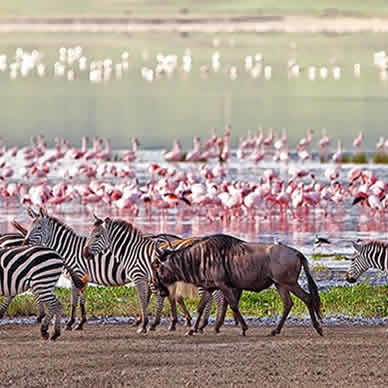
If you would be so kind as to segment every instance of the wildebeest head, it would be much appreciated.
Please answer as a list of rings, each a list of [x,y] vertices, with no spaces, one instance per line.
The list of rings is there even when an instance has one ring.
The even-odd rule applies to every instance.
[[[95,221],[92,229],[90,232],[85,245],[83,249],[83,256],[87,259],[93,259],[94,255],[99,253],[103,253],[109,249],[111,244],[110,238],[106,229],[104,226],[104,222],[108,219],[103,220],[94,215]]]
[[[49,216],[46,210],[42,207],[40,207],[39,213],[35,212],[30,206],[27,210],[30,217],[33,221],[25,237],[24,245],[30,244],[37,245],[47,245],[49,241],[51,236],[49,222]]]
[[[346,273],[345,280],[351,283],[356,282],[363,272],[364,272],[370,267],[367,259],[363,255],[363,245],[358,241],[356,242],[352,241],[352,244],[355,251],[353,255],[347,259],[351,261],[349,269]]]
[[[168,296],[169,292],[167,286],[175,281],[171,272],[168,267],[168,257],[174,250],[169,240],[165,239],[157,239],[154,243],[154,248],[153,257],[151,265],[152,273],[152,284],[159,292],[162,297]]]

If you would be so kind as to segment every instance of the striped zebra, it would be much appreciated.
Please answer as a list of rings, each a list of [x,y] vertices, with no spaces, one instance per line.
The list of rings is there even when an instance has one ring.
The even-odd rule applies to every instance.
[[[77,273],[70,267],[66,265],[58,253],[51,249],[39,246],[21,246],[23,247],[4,248],[0,249],[0,296],[15,296],[31,289],[38,303],[47,305],[48,312],[41,325],[41,334],[44,339],[49,339],[48,327],[53,316],[55,317],[54,330],[50,340],[54,340],[60,336],[60,322],[62,310],[62,305],[57,299],[54,292],[56,284],[65,266],[77,288],[81,289],[86,285],[87,277],[81,279]]]
[[[351,283],[356,282],[359,277],[367,270],[370,268],[374,268],[379,269],[383,271],[388,272],[388,244],[382,242],[374,241],[367,241],[365,242],[352,242],[355,252],[351,258],[350,257],[351,262],[350,267],[346,274],[346,280]]]
[[[15,247],[23,245],[25,237],[27,230],[14,220],[12,224],[16,229],[20,231],[19,233],[6,233],[0,236],[0,248],[6,248]],[[9,305],[14,298],[14,296],[8,296],[0,305],[0,319],[3,317],[9,306]],[[37,317],[38,322],[41,322],[45,315],[44,305],[42,303],[38,303],[38,319]]]
[[[142,245],[138,264],[137,255],[134,259],[123,261],[121,255],[118,259],[110,251],[103,254],[98,254],[93,261],[85,259],[81,253],[86,243],[86,237],[76,234],[73,229],[56,218],[48,215],[45,209],[41,208],[38,214],[29,208],[29,215],[34,219],[26,238],[30,244],[47,246],[57,251],[63,258],[67,264],[77,269],[82,273],[87,273],[91,283],[107,286],[114,286],[125,285],[132,281],[134,282],[138,293],[142,310],[141,320],[143,324],[138,331],[144,333],[148,322],[145,318],[149,299],[149,281],[150,277],[149,262],[153,248],[153,239],[160,236],[150,236],[146,237],[136,230],[136,234],[141,236]],[[72,284],[72,302],[71,317],[66,325],[66,329],[71,329],[75,321],[76,308],[79,301],[81,309],[81,319],[76,329],[81,329],[86,321],[85,297]],[[163,299],[157,296],[157,306],[163,303]],[[155,320],[158,324],[161,319],[156,316]],[[175,325],[172,321],[172,331]],[[156,309],[161,312],[162,307]],[[186,316],[187,320],[192,317]],[[129,249],[133,246],[129,244]]]
[[[133,280],[136,286],[143,312],[144,320],[139,332],[145,332],[148,319],[146,316],[146,310],[150,296],[149,284],[152,276],[151,263],[155,248],[155,244],[159,244],[158,239],[148,239],[142,235],[142,233],[129,223],[120,219],[113,220],[108,217],[104,220],[99,219],[95,215],[96,221],[93,228],[90,233],[84,249],[84,256],[91,261],[95,260],[94,255],[111,251],[126,266],[128,277]],[[224,299],[221,291],[217,291],[215,298],[217,305],[217,314],[222,313]],[[160,315],[163,304],[163,300],[159,293],[156,293],[157,300],[162,300],[161,304],[158,303],[157,313],[154,324],[150,327],[153,328],[160,322]],[[203,329],[207,324],[207,319],[209,315],[212,299],[209,299],[207,307],[207,315],[200,328]],[[178,246],[192,243],[196,239],[184,239],[174,243]],[[204,290],[199,290],[200,296]]]

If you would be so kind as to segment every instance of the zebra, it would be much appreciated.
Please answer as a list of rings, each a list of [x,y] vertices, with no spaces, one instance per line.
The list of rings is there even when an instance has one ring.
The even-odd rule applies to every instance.
[[[0,296],[15,296],[31,289],[38,303],[47,305],[48,311],[41,325],[41,336],[45,339],[49,339],[48,327],[53,315],[55,318],[54,331],[50,339],[55,340],[61,335],[60,321],[62,312],[62,306],[54,294],[55,286],[64,267],[68,271],[73,281],[77,288],[81,289],[86,285],[87,277],[80,278],[78,274],[69,266],[65,264],[63,260],[59,254],[53,250],[42,246],[23,246],[19,247],[5,248],[0,249]]]
[[[86,237],[76,234],[72,228],[52,216],[49,216],[44,208],[40,208],[39,213],[37,213],[30,208],[28,212],[33,221],[30,229],[26,237],[27,242],[34,245],[39,244],[50,247],[58,252],[64,259],[67,264],[77,268],[82,273],[87,273],[89,277],[90,282],[106,286],[117,286],[127,284],[134,280],[139,297],[142,310],[141,321],[144,324],[139,328],[138,332],[146,332],[146,327],[148,322],[145,318],[148,304],[148,298],[144,299],[143,295],[148,295],[148,280],[151,276],[149,270],[149,262],[153,248],[153,239],[164,235],[142,237],[143,246],[145,255],[141,254],[139,262],[142,264],[137,265],[137,259],[126,262],[116,257],[110,252],[100,254],[92,261],[85,259],[81,253],[86,243]],[[81,330],[86,320],[85,296],[81,293],[72,284],[72,302],[71,317],[66,326],[67,331],[71,329],[75,321],[76,308],[79,300],[81,309],[81,319],[75,329]],[[159,307],[163,302],[162,297],[157,297],[157,311],[161,312],[163,305]],[[154,319],[157,325],[160,320],[160,312]],[[136,268],[140,268],[135,277],[131,276],[134,268],[136,273]],[[173,331],[175,323],[173,321],[170,327]],[[189,316],[186,316],[189,323]],[[143,291],[144,287],[147,291]],[[138,232],[139,236],[142,234]],[[151,328],[154,329],[156,325]]]
[[[12,221],[12,225],[20,232],[18,233],[6,233],[0,236],[0,248],[6,248],[19,246],[23,245],[25,237],[27,231],[25,228],[15,221]],[[14,296],[8,296],[0,305],[0,319],[3,317],[9,306],[11,302],[14,298]],[[45,315],[44,305],[42,303],[38,303],[38,316],[37,320],[40,324]]]
[[[346,280],[351,283],[354,283],[364,272],[370,268],[375,268],[383,271],[388,272],[388,244],[377,241],[366,241],[362,242],[351,242],[355,251],[354,255],[350,258],[351,262],[350,267],[346,274]]]
[[[139,297],[145,319],[139,332],[145,332],[148,320],[145,314],[150,295],[149,290],[149,285],[152,275],[151,262],[158,239],[154,240],[145,238],[140,231],[131,224],[121,219],[111,219],[108,217],[103,220],[95,216],[95,220],[94,226],[89,235],[83,253],[86,259],[94,261],[94,255],[111,251],[119,260],[123,262],[127,270],[128,277],[134,281]],[[222,313],[224,306],[224,298],[222,292],[218,290],[214,296],[217,306],[217,316]],[[212,300],[210,297],[206,308],[208,312],[200,328],[201,331],[207,324]],[[178,248],[179,245],[192,244],[195,238],[181,240],[175,243]],[[163,298],[161,304],[158,303],[159,309],[155,321],[151,327],[153,329],[160,320],[161,307],[163,304]],[[156,293],[157,300],[163,297]],[[205,291],[199,290],[200,295]]]

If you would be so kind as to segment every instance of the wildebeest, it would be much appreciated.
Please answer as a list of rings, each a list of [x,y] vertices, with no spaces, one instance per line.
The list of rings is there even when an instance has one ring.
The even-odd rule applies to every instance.
[[[191,283],[202,287],[207,291],[202,297],[198,307],[198,316],[193,329],[187,333],[192,334],[198,330],[198,324],[208,297],[214,290],[219,289],[223,292],[225,299],[238,319],[242,329],[242,336],[246,332],[247,326],[239,311],[238,304],[242,290],[254,291],[258,292],[269,287],[274,283],[283,302],[284,308],[282,316],[276,328],[272,331],[272,335],[279,334],[286,319],[293,305],[290,292],[300,298],[308,307],[313,326],[320,335],[324,335],[317,319],[321,319],[321,303],[317,286],[311,275],[307,260],[301,252],[282,244],[269,244],[249,243],[228,235],[219,234],[206,237],[190,246],[178,250],[155,248],[156,255],[152,265],[152,282],[162,295],[168,295],[168,285],[181,281]],[[297,282],[302,266],[304,268],[310,293],[305,292]]]

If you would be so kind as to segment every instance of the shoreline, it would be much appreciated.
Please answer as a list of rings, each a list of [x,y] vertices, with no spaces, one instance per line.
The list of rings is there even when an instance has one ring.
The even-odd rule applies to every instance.
[[[373,32],[388,32],[388,18],[373,17],[369,18],[351,17],[278,16],[269,15],[253,17],[246,16],[222,18],[167,18],[73,18],[69,17],[63,18],[6,18],[0,19],[0,32],[4,33],[21,32],[84,32],[117,33],[168,32],[189,33],[201,32],[208,33],[222,33],[245,32],[270,33],[331,33],[335,34],[346,33]]]

